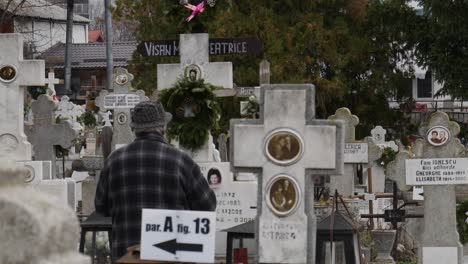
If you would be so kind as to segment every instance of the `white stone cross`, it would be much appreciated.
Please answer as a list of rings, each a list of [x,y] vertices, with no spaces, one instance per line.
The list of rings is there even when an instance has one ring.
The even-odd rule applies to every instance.
[[[339,121],[315,120],[314,91],[313,85],[265,85],[261,87],[261,101],[260,120],[250,120],[240,119],[231,121],[231,166],[236,171],[257,171],[260,176],[258,182],[259,186],[256,235],[259,253],[258,263],[315,263],[315,253],[316,219],[313,207],[313,182],[312,175],[338,175],[343,173],[343,153],[344,137],[343,122]]]
[[[131,85],[131,81],[133,80],[133,75],[123,68],[115,68],[113,76],[113,86],[114,92],[110,93],[106,90],[102,90],[96,100],[96,104],[100,109],[103,112],[107,110],[114,110],[113,117],[113,129],[112,150],[114,150],[116,145],[127,144],[133,141],[134,137],[133,133],[129,125],[131,118],[130,111],[134,106],[140,102],[149,100],[149,98],[145,96],[145,92],[141,90],[134,91]]]
[[[398,147],[395,142],[396,141],[385,141],[386,130],[381,126],[375,126],[371,131],[372,138],[375,144],[377,144],[379,147],[384,148],[388,147],[395,151],[398,151]]]
[[[26,160],[31,160],[32,155],[31,146],[24,133],[24,86],[44,86],[44,78],[45,66],[44,61],[34,60],[23,60],[23,37],[19,34],[0,34],[0,42],[2,46],[0,50],[0,147],[0,158],[7,157],[15,161]]]
[[[424,185],[424,223],[421,238],[422,249],[419,250],[419,258],[423,264],[437,263],[436,259],[430,256],[443,256],[445,263],[462,263],[463,248],[459,241],[459,236],[457,231],[456,210],[455,184],[450,182],[462,177],[466,183],[468,179],[467,171],[465,167],[461,170],[462,174],[449,174],[455,172],[447,165],[439,165],[441,161],[453,160],[458,157],[458,162],[468,163],[466,159],[460,159],[465,149],[457,137],[460,131],[460,127],[456,122],[450,121],[448,115],[442,112],[435,112],[430,117],[429,121],[420,126],[419,133],[423,138],[417,139],[413,147],[413,153],[401,152],[396,156],[396,160],[391,162],[387,167],[387,173],[390,178],[396,181],[400,190],[407,190],[416,182],[420,185]],[[446,138],[442,141],[433,135],[435,130],[440,137],[441,131],[445,132]],[[409,172],[420,167],[419,172],[414,174]]]
[[[216,86],[220,86],[224,88],[233,88],[232,62],[209,62],[209,41],[208,34],[204,33],[197,34],[180,34],[180,64],[157,64],[157,78],[158,90],[170,88],[181,76],[185,76],[189,77],[191,70],[195,70],[197,79],[202,78],[206,82]]]
[[[222,87],[227,89],[214,90],[214,93],[218,96],[232,95],[233,91],[233,85],[232,62],[209,62],[209,39],[208,34],[204,33],[198,34],[180,34],[180,64],[157,64],[158,90],[168,89],[173,86],[178,79],[185,76],[190,78],[191,72],[195,72],[195,78],[200,79],[200,78],[213,85]],[[214,161],[213,153],[216,152],[212,146],[213,139],[209,134],[209,140],[198,150],[193,152],[180,146],[175,141],[174,144],[184,151],[190,154],[196,162],[209,162]],[[193,116],[193,113],[187,108],[184,114],[187,116]]]
[[[343,107],[336,110],[335,114],[327,118],[330,120],[341,120],[345,122],[345,139],[344,162],[345,162],[344,169],[344,173],[343,177],[332,177],[330,180],[330,192],[334,193],[335,189],[342,195],[349,196],[354,194],[355,168],[355,163],[368,164],[371,168],[371,164],[381,156],[382,150],[377,146],[368,137],[363,141],[359,141],[355,139],[355,128],[359,123],[359,118],[355,115],[352,114],[348,108]]]
[[[31,106],[34,116],[34,124],[28,133],[28,137],[33,145],[35,160],[39,160],[51,161],[53,166],[52,171],[53,178],[55,178],[55,162],[56,158],[54,145],[59,145],[67,149],[73,145],[73,141],[77,136],[77,132],[72,128],[70,123],[66,122],[63,122],[56,124],[54,111],[57,109],[57,104],[47,95],[40,95],[36,101]]]
[[[55,85],[63,83],[63,81],[57,78],[55,78],[55,74],[53,69],[50,69],[49,73],[48,71],[48,76],[45,80],[45,84],[47,84],[48,89],[47,94],[52,97],[54,101],[58,101],[56,94]]]

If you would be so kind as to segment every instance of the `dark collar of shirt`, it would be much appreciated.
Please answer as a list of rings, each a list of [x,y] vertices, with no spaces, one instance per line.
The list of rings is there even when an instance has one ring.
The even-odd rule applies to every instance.
[[[159,133],[157,132],[143,132],[141,133],[137,133],[136,136],[136,140],[153,140],[158,141],[165,144],[168,144],[167,140]]]

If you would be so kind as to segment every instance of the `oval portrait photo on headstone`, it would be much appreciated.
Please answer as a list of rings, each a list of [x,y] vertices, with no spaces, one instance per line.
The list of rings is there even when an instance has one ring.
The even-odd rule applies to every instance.
[[[116,76],[115,81],[117,84],[122,85],[126,84],[128,82],[128,78],[126,74],[120,74]]]
[[[190,64],[192,65],[188,65],[185,69],[184,76],[189,79],[189,81],[193,82],[201,79],[202,78],[201,74],[201,70],[199,66],[194,64]]]
[[[5,66],[0,66],[0,81],[8,83],[14,81],[15,77],[16,79],[17,72],[16,68],[14,66],[10,65],[3,65]]]
[[[287,129],[281,129],[272,132],[267,138],[265,142],[265,151],[268,158],[273,162],[280,165],[289,165],[296,162],[301,158],[303,151],[303,145],[301,137],[295,132],[291,130]]]
[[[440,126],[436,126],[429,129],[426,138],[429,143],[434,146],[441,146],[445,144],[449,141],[450,137],[451,136],[449,131],[446,127]]]
[[[125,113],[119,113],[117,117],[118,123],[122,125],[126,123],[127,121],[127,117]]]
[[[287,175],[278,175],[272,179],[268,185],[266,195],[267,204],[274,214],[281,216],[285,216],[289,215],[295,211],[298,206],[300,199],[300,191],[296,182],[293,178]]]
[[[221,173],[219,169],[215,167],[213,167],[209,169],[207,173],[207,178],[209,185],[212,189],[215,189],[221,186],[222,178],[222,177]]]

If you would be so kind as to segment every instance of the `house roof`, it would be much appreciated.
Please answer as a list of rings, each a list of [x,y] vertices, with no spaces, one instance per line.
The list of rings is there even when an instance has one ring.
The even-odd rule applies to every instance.
[[[102,31],[100,30],[92,30],[88,31],[88,43],[103,42],[104,42],[105,39]]]
[[[97,42],[95,43],[76,43],[72,44],[72,68],[106,68],[106,44],[103,42]],[[137,46],[137,42],[113,42],[113,57],[114,67],[124,67],[128,65],[128,61],[131,60],[133,52],[134,52]],[[58,43],[45,51],[41,56],[50,67],[59,68],[64,68],[65,52],[65,43]]]
[[[0,1],[0,10],[8,10],[8,12],[14,13],[14,16],[30,17],[37,18],[56,20],[61,21],[66,21],[67,15],[67,10],[57,5],[52,4],[44,0],[27,0],[21,5],[20,5],[24,0],[13,0],[11,1]],[[91,21],[83,16],[75,15],[74,14],[73,19],[74,22],[84,23],[88,23]],[[18,4],[20,6],[18,9]]]

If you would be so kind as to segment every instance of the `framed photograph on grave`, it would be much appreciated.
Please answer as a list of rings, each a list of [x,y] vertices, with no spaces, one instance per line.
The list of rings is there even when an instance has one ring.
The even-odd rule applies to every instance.
[[[123,73],[118,75],[115,78],[115,82],[120,85],[123,85],[129,82],[127,74]]]
[[[267,205],[275,215],[283,217],[292,214],[297,208],[301,199],[301,192],[295,179],[290,176],[284,174],[280,174],[272,178],[269,183],[267,187],[266,197]]]
[[[304,151],[303,147],[304,145],[303,141],[299,134],[294,131],[290,129],[278,129],[269,134],[266,138],[264,146],[266,157],[274,163],[285,166],[290,165],[296,162],[301,158]]]
[[[441,146],[445,144],[450,138],[450,132],[446,127],[440,126],[437,126],[430,128],[427,133],[426,138],[429,143],[434,146]]]
[[[118,123],[122,125],[126,123],[128,118],[127,117],[125,113],[119,113],[117,117],[117,119]]]
[[[191,64],[187,66],[186,67],[184,71],[184,76],[193,82],[194,81],[200,80],[202,78],[202,74],[201,70],[199,66],[195,64]]]
[[[221,184],[222,180],[222,177],[220,169],[215,167],[213,167],[209,169],[207,173],[207,178],[209,185],[212,189],[218,188]]]
[[[15,79],[17,75],[17,68],[12,65],[3,65],[1,66],[0,67],[0,81],[7,83],[13,82]]]

